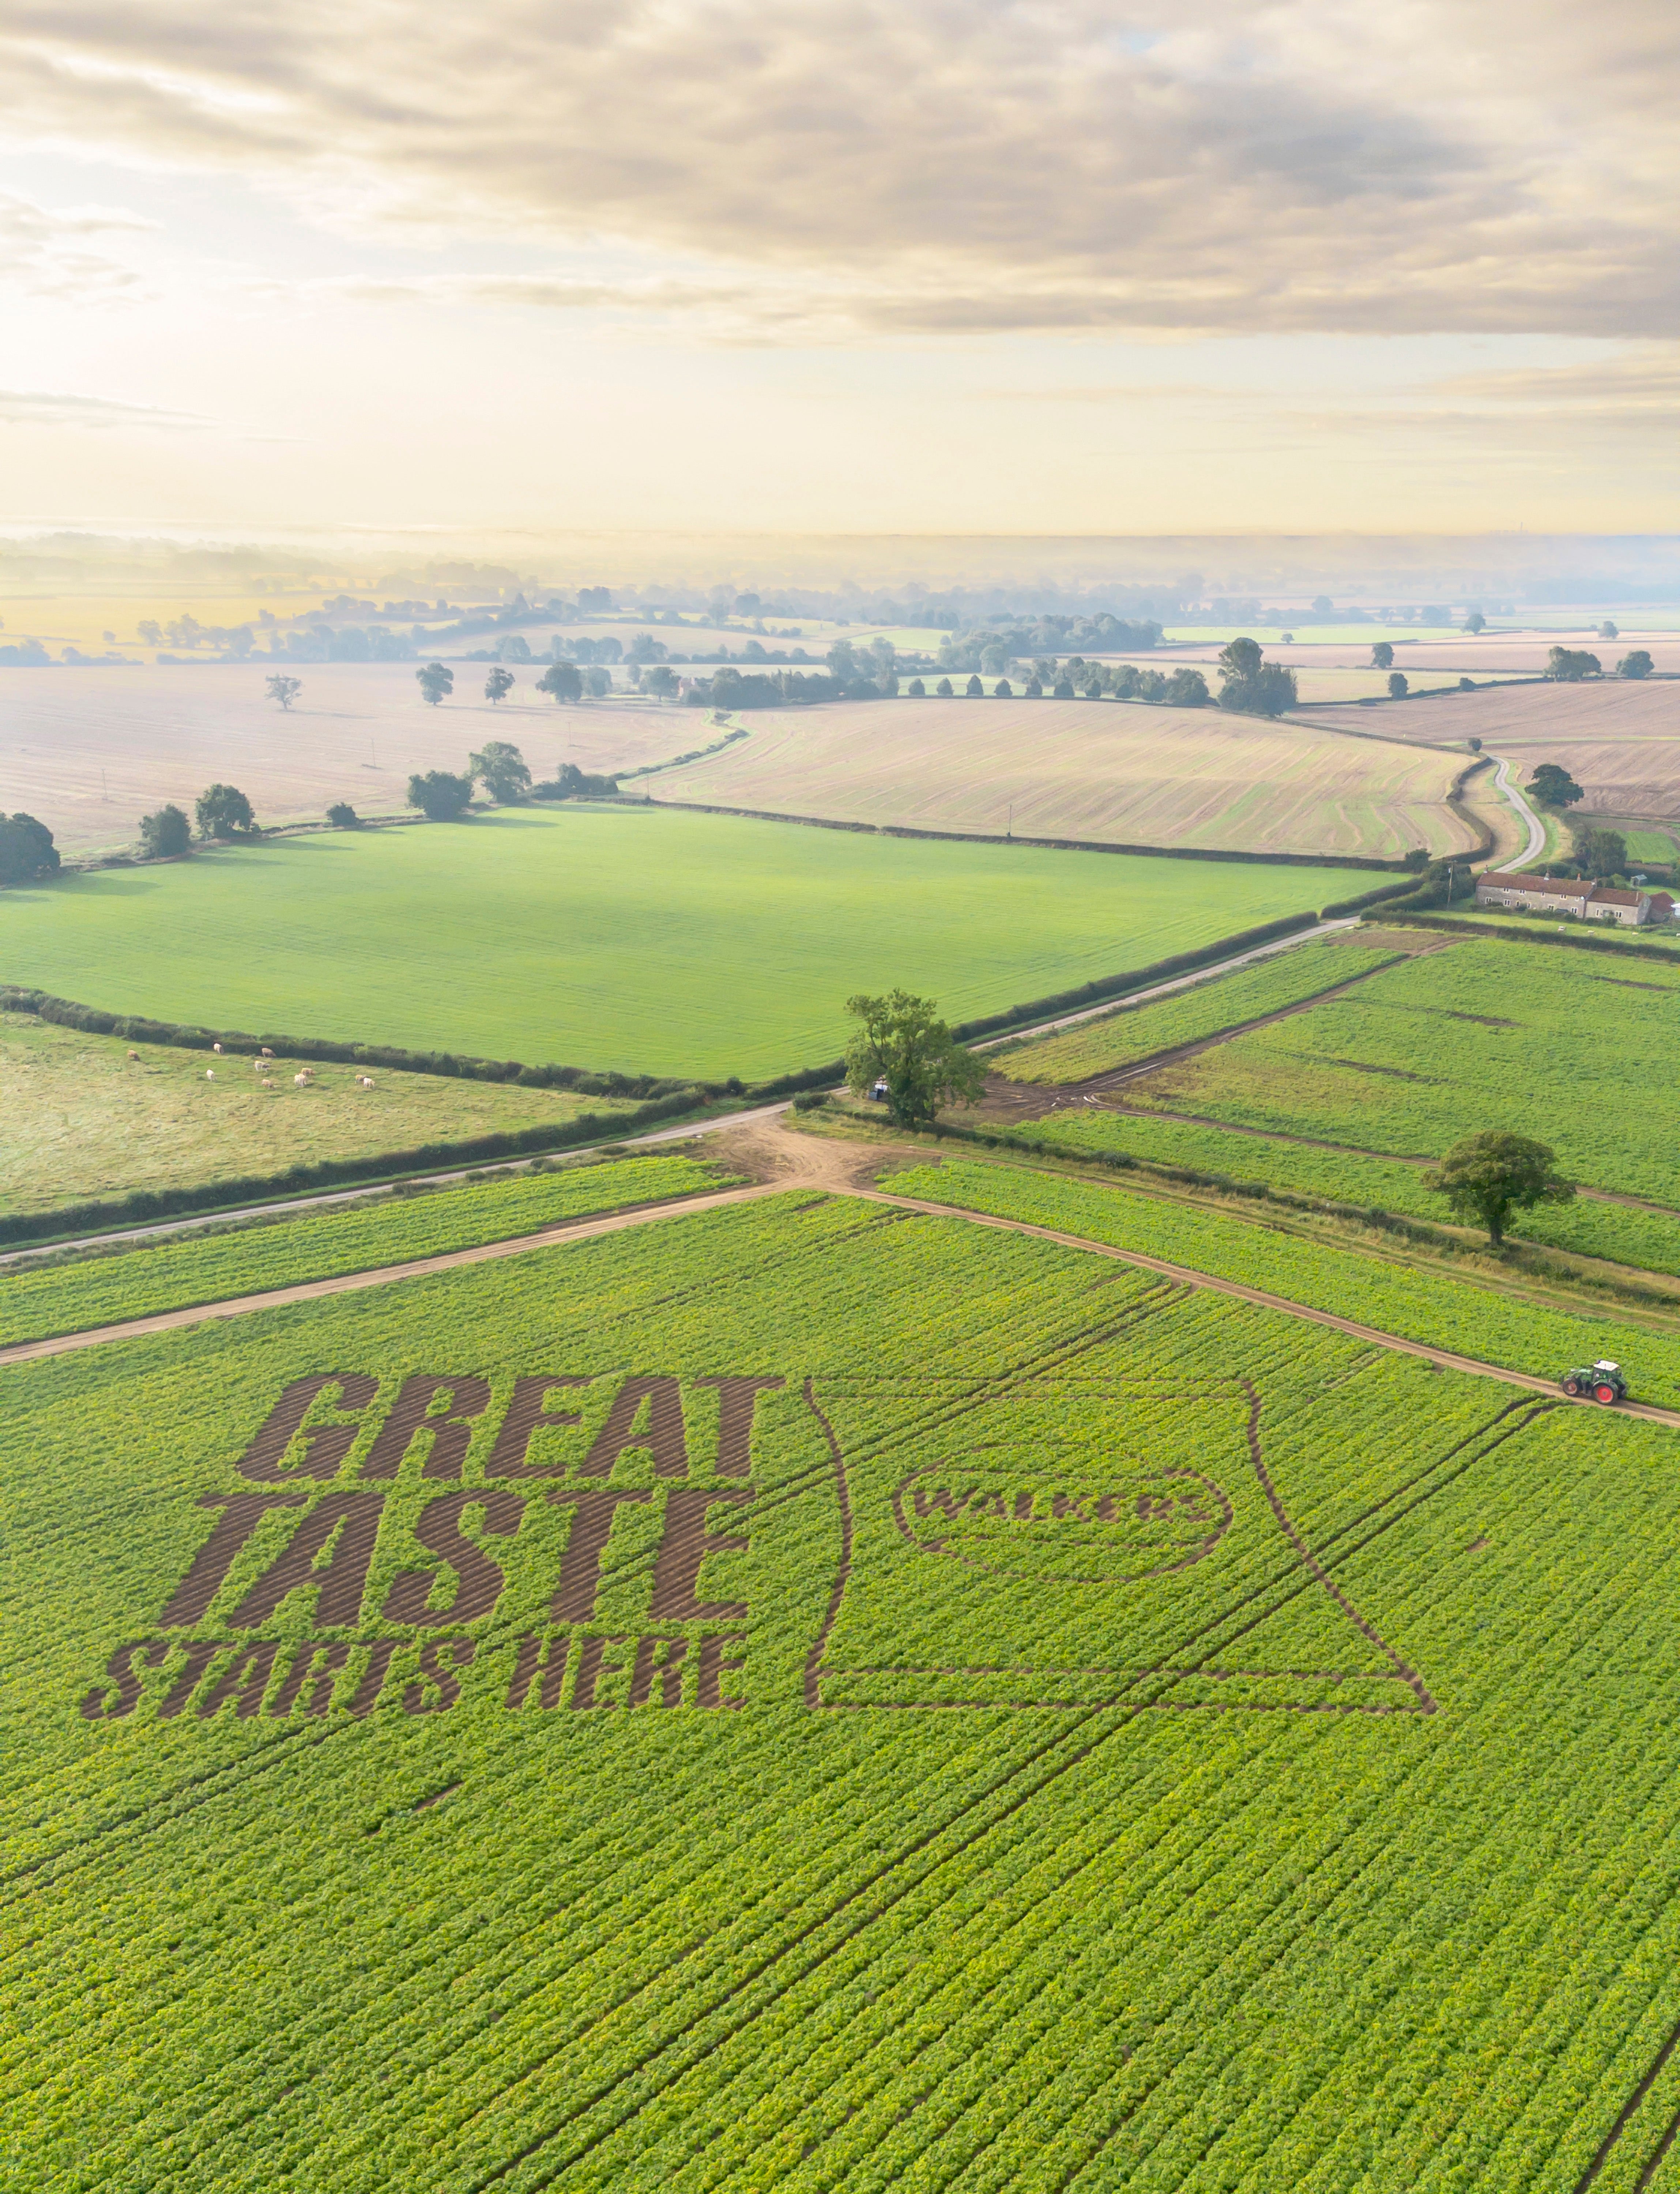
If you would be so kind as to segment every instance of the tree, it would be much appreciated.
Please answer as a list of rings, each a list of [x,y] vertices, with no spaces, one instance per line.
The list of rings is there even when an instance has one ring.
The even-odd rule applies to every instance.
[[[1606,618],[1599,625],[1597,636],[1602,640],[1610,641],[1620,638],[1619,629],[1614,622]]]
[[[187,814],[176,805],[170,804],[143,817],[140,826],[142,848],[146,858],[155,859],[172,859],[185,856],[190,848],[191,826]]]
[[[467,810],[472,798],[473,782],[470,777],[434,771],[410,776],[407,790],[407,802],[436,821],[456,819]]]
[[[453,692],[453,673],[441,663],[434,661],[418,669],[415,675],[420,685],[423,698],[428,705],[436,707],[442,698]]]
[[[26,882],[58,871],[61,864],[50,830],[28,813],[20,811],[9,817],[0,814],[0,885],[7,886]]]
[[[1267,717],[1277,717],[1297,704],[1297,692],[1294,673],[1282,664],[1262,663],[1251,677],[1228,677],[1219,695],[1219,707],[1227,710]]]
[[[979,675],[970,675],[964,690],[966,698],[983,698],[984,689]]]
[[[1464,629],[1468,633],[1479,635],[1486,628],[1486,619],[1482,613],[1478,611],[1472,611],[1465,619]]]
[[[1053,689],[1052,698],[1070,699],[1075,698],[1073,686],[1069,680],[1063,678],[1057,681]]]
[[[1010,681],[1006,678],[998,678],[993,688],[993,697],[1002,698],[1012,698],[1012,689]]]
[[[613,689],[611,671],[596,665],[589,669],[584,675],[585,687],[590,697],[597,698],[609,696]]]
[[[1626,679],[1643,680],[1649,677],[1654,668],[1652,657],[1646,649],[1635,649],[1621,658],[1616,667],[1616,676]]]
[[[536,691],[551,695],[556,703],[580,701],[583,692],[583,679],[579,668],[570,663],[555,662],[536,681]]]
[[[499,664],[488,674],[484,688],[485,697],[494,705],[498,705],[515,684],[513,675]]]
[[[1464,1136],[1447,1155],[1440,1166],[1424,1175],[1426,1187],[1446,1197],[1457,1216],[1484,1225],[1493,1247],[1503,1243],[1505,1223],[1511,1211],[1574,1198],[1574,1187],[1557,1176],[1556,1153],[1545,1145],[1523,1136],[1497,1130]]]
[[[1562,766],[1548,762],[1537,767],[1526,790],[1528,797],[1554,809],[1562,810],[1579,801],[1585,796],[1582,789]]]
[[[268,697],[278,702],[283,711],[289,711],[292,704],[302,689],[302,681],[294,676],[275,674],[266,680],[266,692]]]
[[[482,781],[487,792],[499,805],[516,804],[530,794],[532,774],[517,747],[503,740],[487,741],[482,750],[469,757],[468,778]]]
[[[248,798],[235,787],[217,783],[209,787],[195,803],[195,815],[200,836],[226,841],[236,836],[256,834],[256,821]]]
[[[329,824],[337,829],[353,829],[360,827],[360,819],[353,806],[341,801],[333,804],[327,809],[325,818]]]
[[[942,677],[939,682],[935,692],[937,698],[952,698],[954,694],[954,689],[952,681],[947,677]]]
[[[1384,640],[1374,643],[1372,649],[1372,667],[1386,671],[1391,669],[1394,660],[1393,645]]]
[[[983,1091],[986,1070],[982,1060],[958,1044],[946,1022],[936,1017],[936,1002],[896,990],[880,997],[859,993],[846,1001],[846,1011],[862,1024],[845,1054],[848,1085],[855,1094],[866,1094],[878,1079],[885,1081],[889,1113],[898,1126],[912,1129],[931,1124],[942,1104],[975,1101]]]
[[[918,677],[912,679],[906,690],[907,698],[925,698],[925,686],[923,680]]]
[[[643,681],[643,690],[651,693],[662,702],[673,698],[679,690],[679,679],[676,672],[667,663],[657,663],[646,673]]]
[[[1597,657],[1585,651],[1567,649],[1560,645],[1550,648],[1545,676],[1548,679],[1572,682],[1602,674],[1602,663]]]
[[[1174,707],[1204,707],[1209,704],[1211,696],[1205,677],[1200,669],[1182,666],[1174,671],[1167,681],[1165,692],[1162,698],[1166,704]]]
[[[1598,879],[1626,873],[1628,856],[1625,836],[1617,831],[1593,827],[1578,829],[1572,825],[1576,861],[1585,873]]]
[[[1388,697],[1392,699],[1399,699],[1406,697],[1409,690],[1408,681],[1405,675],[1398,671],[1392,671],[1389,675],[1387,681]]]
[[[1251,638],[1240,637],[1231,640],[1219,652],[1217,664],[1223,681],[1251,681],[1257,675],[1262,667],[1263,655],[1259,644]]]

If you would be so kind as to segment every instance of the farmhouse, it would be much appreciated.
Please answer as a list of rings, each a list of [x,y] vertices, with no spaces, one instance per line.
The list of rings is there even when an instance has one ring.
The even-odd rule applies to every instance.
[[[1484,876],[1477,879],[1476,906],[1574,916],[1584,920],[1611,922],[1629,927],[1641,927],[1658,917],[1650,893],[1608,886],[1590,879],[1575,880],[1530,876],[1511,877]]]

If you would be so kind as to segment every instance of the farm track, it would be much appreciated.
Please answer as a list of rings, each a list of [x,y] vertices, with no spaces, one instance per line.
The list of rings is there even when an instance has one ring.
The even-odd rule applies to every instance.
[[[866,1183],[892,1153],[876,1145],[858,1147],[795,1134],[765,1120],[726,1152],[740,1169],[768,1172],[771,1177],[742,1186],[551,1227],[537,1233],[400,1265],[383,1267],[23,1344],[0,1351],[0,1368],[288,1304],[325,1298],[482,1263],[563,1243],[609,1235],[645,1224],[801,1189],[849,1196],[913,1214],[1021,1233],[1326,1326],[1373,1346],[1562,1401],[1556,1382],[1405,1339],[1351,1319],[1168,1261],[1027,1222],[889,1194]],[[1680,1411],[1625,1402],[1623,1414],[1680,1428]],[[1579,1400],[1571,1405],[1589,1410],[1600,1405]]]

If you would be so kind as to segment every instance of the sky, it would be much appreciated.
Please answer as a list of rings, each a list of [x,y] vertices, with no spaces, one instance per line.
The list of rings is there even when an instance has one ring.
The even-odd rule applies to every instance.
[[[1176,1],[1171,9],[1069,0],[806,0],[774,10],[735,0],[480,0],[464,11],[408,0],[9,0],[0,36],[0,526],[340,527],[1032,535],[1249,531],[1663,531],[1680,529],[1679,11],[1666,0]]]

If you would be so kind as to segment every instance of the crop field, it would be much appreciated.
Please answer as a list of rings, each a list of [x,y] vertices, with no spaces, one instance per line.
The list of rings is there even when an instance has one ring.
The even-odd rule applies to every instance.
[[[733,1177],[679,1153],[655,1151],[644,1156],[373,1196],[302,1215],[106,1247],[67,1260],[28,1261],[9,1267],[0,1293],[0,1347],[441,1255],[532,1233],[563,1221],[716,1189]]]
[[[0,1370],[9,1518],[1,1797],[14,1991],[1,2138],[21,2184],[152,2194],[851,2187],[1534,2189],[1661,2187],[1679,2071],[1671,1566],[1680,1495],[1669,1430],[1551,1404],[1037,1239],[799,1193],[346,1297]],[[1200,1216],[987,1167],[911,1175],[914,1192],[1008,1200],[1090,1230]],[[1503,1307],[1531,1353],[1555,1338],[1544,1316]]]
[[[319,1063],[309,1087],[296,1087],[292,1065],[275,1060],[269,1088],[248,1059],[89,1035],[20,1014],[0,1016],[0,1094],[8,1130],[0,1143],[0,1212],[27,1212],[125,1193],[279,1173],[301,1163],[395,1152],[512,1129],[565,1123],[586,1112],[607,1117],[629,1108],[620,1100],[377,1069],[371,1090],[357,1088],[357,1068]]]
[[[1642,683],[1610,680],[1585,683],[1530,685],[1435,698],[1377,717],[1384,728],[1402,728],[1407,738],[1447,744],[1479,737],[1487,749],[1511,759],[1520,784],[1543,761],[1562,763],[1582,786],[1586,807],[1614,814],[1664,818],[1680,817],[1680,682]],[[1350,728],[1372,726],[1372,712],[1355,709],[1320,720]]]
[[[1556,1148],[1563,1173],[1579,1182],[1680,1209],[1680,1093],[1669,1063],[1680,972],[1660,964],[1489,941],[1470,941],[1373,974],[1350,992],[1128,1083],[1127,1104],[1314,1138],[1380,1155],[1438,1157],[1463,1134],[1494,1126],[1534,1136]]]
[[[1073,1084],[1284,1008],[1369,974],[1401,956],[1389,950],[1337,939],[1304,945],[1168,996],[1118,1011],[988,1055],[988,1064],[1011,1082],[1060,1085]]]
[[[556,706],[533,691],[541,665],[515,666],[515,691],[494,709],[481,696],[487,665],[454,663],[455,695],[434,709],[423,704],[411,663],[291,665],[304,690],[289,713],[264,697],[269,667],[256,660],[240,664],[0,669],[0,772],[7,809],[31,812],[54,830],[61,851],[85,851],[133,842],[142,814],[171,801],[191,814],[194,800],[211,782],[232,782],[245,792],[265,824],[319,817],[341,799],[367,814],[403,814],[408,775],[435,768],[457,772],[488,738],[517,744],[539,780],[570,761],[590,774],[641,767],[693,747],[701,712],[614,703]]]
[[[658,799],[931,830],[1249,851],[1326,853],[1394,859],[1420,845],[1437,853],[1470,849],[1476,833],[1445,804],[1464,759],[1369,737],[1355,740],[1303,722],[1268,724],[1210,711],[1181,711],[1109,702],[987,699],[842,704],[809,711],[758,711],[745,721],[751,737],[714,758],[660,774]]]
[[[331,833],[194,854],[184,863],[88,874],[7,894],[0,904],[0,974],[101,1008],[180,1022],[665,1075],[763,1076],[837,1057],[847,1036],[846,996],[896,985],[935,995],[958,1020],[1154,961],[1363,888],[1359,871],[1216,864],[893,840],[647,808],[561,808],[370,834]]]
[[[1097,1104],[1073,1104],[1012,1130],[1056,1155],[1089,1157],[1119,1152],[1158,1165],[1182,1168],[1321,1199],[1397,1214],[1447,1226],[1460,1225],[1442,1198],[1426,1189],[1418,1163],[1198,1121],[1112,1111]],[[1653,1272],[1680,1274],[1680,1212],[1648,1209],[1579,1196],[1565,1205],[1547,1204],[1511,1215],[1505,1232],[1512,1238]]]

